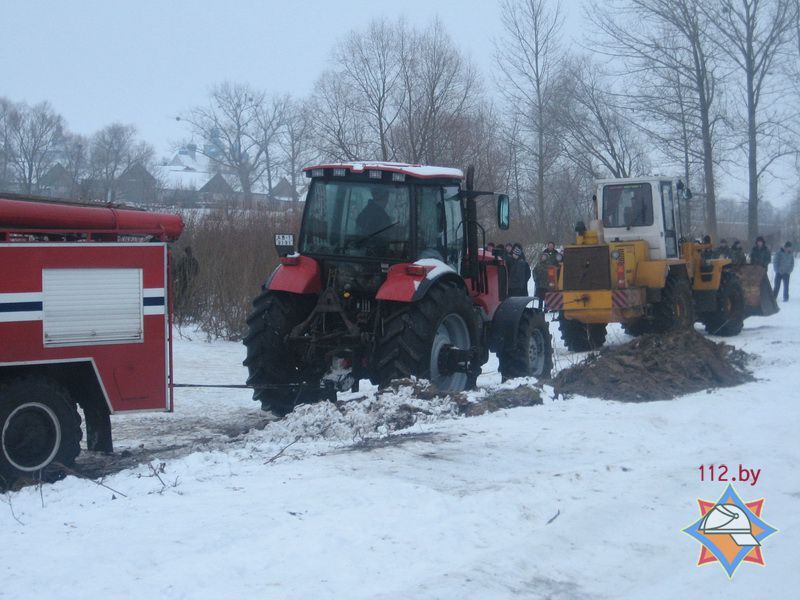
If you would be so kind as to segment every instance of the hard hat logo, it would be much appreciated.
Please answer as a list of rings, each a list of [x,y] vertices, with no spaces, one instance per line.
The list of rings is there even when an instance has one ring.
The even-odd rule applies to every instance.
[[[746,502],[739,497],[732,485],[728,485],[722,496],[715,502],[697,499],[701,517],[683,531],[702,544],[697,566],[719,562],[730,578],[742,561],[765,565],[762,546],[764,540],[777,531],[761,518],[764,499]]]
[[[732,504],[717,504],[704,517],[700,530],[708,535],[714,534],[723,535],[729,535],[738,546],[760,546],[758,540],[753,536],[750,522],[745,512],[737,506]]]

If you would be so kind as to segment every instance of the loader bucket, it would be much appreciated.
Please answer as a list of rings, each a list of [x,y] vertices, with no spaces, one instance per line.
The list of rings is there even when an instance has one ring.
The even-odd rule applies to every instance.
[[[766,269],[758,265],[742,265],[734,269],[740,279],[744,291],[745,301],[745,316],[769,316],[777,313],[779,309],[773,296],[773,292],[768,278]]]

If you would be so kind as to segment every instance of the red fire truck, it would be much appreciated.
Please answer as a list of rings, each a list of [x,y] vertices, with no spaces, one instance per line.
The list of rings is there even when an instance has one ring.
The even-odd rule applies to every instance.
[[[50,479],[58,476],[78,456],[82,434],[79,407],[85,417],[87,449],[112,452],[111,413],[136,411],[172,411],[172,384],[170,263],[167,243],[178,239],[184,227],[180,216],[94,205],[80,205],[5,194],[0,199],[0,469],[0,488],[21,477]]]

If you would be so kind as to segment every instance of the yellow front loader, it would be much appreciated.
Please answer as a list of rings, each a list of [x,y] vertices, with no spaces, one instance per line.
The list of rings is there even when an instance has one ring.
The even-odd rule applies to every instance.
[[[565,248],[561,265],[549,268],[545,304],[548,310],[558,312],[562,337],[568,350],[583,351],[599,347],[605,342],[607,323],[618,322],[632,335],[692,327],[696,321],[702,322],[710,334],[728,336],[739,334],[746,316],[774,314],[777,310],[764,268],[754,265],[734,266],[729,258],[715,256],[712,244],[683,239],[680,229],[679,197],[690,199],[691,195],[679,179],[643,178],[598,181],[595,199],[596,218],[588,228],[581,222],[576,227],[576,243]]]

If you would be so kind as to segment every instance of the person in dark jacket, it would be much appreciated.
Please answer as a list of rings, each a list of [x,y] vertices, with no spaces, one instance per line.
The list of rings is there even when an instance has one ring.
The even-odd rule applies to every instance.
[[[549,255],[544,251],[540,256],[539,261],[535,267],[534,266],[533,274],[535,285],[535,297],[539,298],[543,300],[548,289],[548,271],[552,263]]]
[[[731,247],[731,258],[733,266],[741,266],[746,264],[746,258],[743,247],[741,246],[741,242],[736,239]]]
[[[722,238],[718,246],[715,250],[715,255],[720,258],[731,258],[731,249],[726,239]]]
[[[758,236],[750,255],[750,264],[758,265],[767,268],[771,261],[771,252],[767,246],[763,237]]]
[[[531,273],[530,267],[527,262],[522,248],[520,244],[516,243],[512,247],[511,255],[508,266],[509,276],[509,296],[528,296],[528,283]]]
[[[554,265],[558,265],[562,259],[561,254],[557,251],[555,246],[555,242],[549,241],[543,253],[543,254],[548,256],[549,264]]]
[[[783,284],[783,301],[788,303],[789,295],[789,279],[794,266],[794,256],[791,242],[787,241],[782,248],[776,252],[773,263],[775,272],[775,280],[773,293],[775,298],[777,298],[781,284]]]
[[[174,271],[175,287],[174,286],[175,298],[175,308],[181,314],[178,316],[188,316],[191,311],[191,304],[190,299],[193,295],[194,289],[194,281],[199,271],[199,264],[193,253],[191,246],[184,247],[184,254],[176,263]]]

